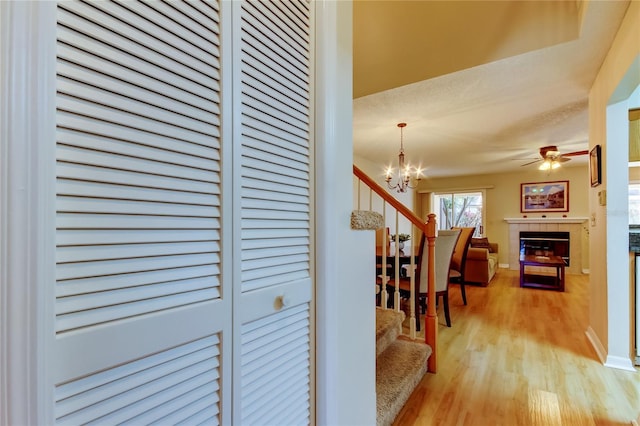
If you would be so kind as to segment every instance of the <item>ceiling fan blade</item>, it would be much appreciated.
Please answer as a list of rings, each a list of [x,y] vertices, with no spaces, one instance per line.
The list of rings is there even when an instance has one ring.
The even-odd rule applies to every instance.
[[[581,151],[576,151],[562,154],[562,157],[569,157],[576,156],[585,155],[589,154],[589,151],[587,150],[579,150]]]
[[[568,158],[563,155],[561,156],[554,161],[557,161],[562,163],[567,162],[571,160],[571,158]]]
[[[543,159],[540,159],[533,161],[520,165],[523,166],[527,166],[538,162],[543,161]]]

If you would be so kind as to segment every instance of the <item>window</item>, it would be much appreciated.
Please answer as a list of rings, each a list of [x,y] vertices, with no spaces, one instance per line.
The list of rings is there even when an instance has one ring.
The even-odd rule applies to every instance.
[[[484,195],[484,191],[474,191],[472,192],[462,192],[438,193],[434,194],[434,208],[439,229],[449,229],[452,227],[475,227],[474,237],[479,237],[483,235],[484,231],[484,216],[483,211],[484,207],[483,203]]]
[[[640,224],[640,182],[630,182],[628,191],[629,217],[629,224]]]

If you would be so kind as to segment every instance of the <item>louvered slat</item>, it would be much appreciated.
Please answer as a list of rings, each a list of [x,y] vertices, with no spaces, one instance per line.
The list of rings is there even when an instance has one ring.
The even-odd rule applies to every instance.
[[[248,259],[253,258],[253,254],[247,251],[257,248],[273,247],[272,248],[288,246],[300,244],[309,244],[309,234],[307,229],[280,229],[276,238],[271,230],[259,229],[246,229],[243,233],[242,247]]]
[[[92,262],[62,263],[58,265],[56,277],[59,281],[103,276],[119,274],[136,273],[172,269],[199,265],[216,264],[219,260],[218,254],[204,253],[202,254],[192,254],[169,256],[142,258],[131,258],[126,262],[121,259],[96,261]],[[212,282],[212,287],[218,283]]]
[[[86,115],[78,116],[59,110],[58,115],[58,130],[57,134],[64,138],[63,142],[73,146],[75,140],[82,140],[83,146],[90,144],[96,139],[102,142],[104,138],[113,139],[108,146],[112,149],[116,149],[122,146],[129,146],[131,150],[138,146],[145,148],[152,148],[150,154],[155,155],[162,150],[177,154],[175,161],[185,160],[194,162],[201,167],[200,159],[214,159],[218,160],[217,153],[219,146],[216,141],[206,140],[206,145],[200,145],[191,140],[185,139],[181,133],[177,137],[159,133],[156,128],[149,131],[141,132],[134,128],[121,123],[107,121],[102,117],[92,118]],[[118,138],[112,136],[117,132]],[[70,137],[70,133],[75,134]]]
[[[109,292],[107,296],[94,292],[62,298],[60,300],[56,307],[56,314],[60,316],[74,312],[75,307],[82,303],[83,308],[95,315],[97,309],[111,305],[118,306],[136,300],[147,300],[151,303],[154,303],[154,299],[169,295],[175,295],[197,291],[201,291],[209,288],[211,277],[206,276],[188,280],[174,281],[170,281],[162,283],[155,283],[153,287],[149,288],[145,286],[134,286]],[[216,294],[220,293],[216,289]]]
[[[174,146],[180,143],[174,140],[166,148],[141,143],[137,141],[123,141],[96,134],[96,129],[92,127],[92,134],[88,134],[81,131],[61,128],[57,133],[58,141],[68,147],[78,147],[121,156],[125,158],[143,158],[161,163],[182,166],[197,169],[217,172],[210,159],[216,151],[212,149],[206,149],[199,155],[176,151]],[[200,155],[209,155],[205,159]]]
[[[70,213],[78,213],[93,212],[109,214],[127,214],[146,215],[169,216],[200,217],[209,217],[212,213],[216,213],[218,209],[207,206],[190,205],[174,203],[150,202],[139,200],[116,200],[104,198],[79,199],[76,197],[60,196],[56,205],[59,212]]]
[[[168,269],[162,269],[154,271],[147,271],[123,275],[110,275],[99,277],[92,277],[76,279],[68,281],[59,281],[56,286],[56,296],[60,298],[73,296],[90,293],[97,293],[134,287],[143,286],[145,287],[151,284],[161,285],[167,282],[177,282],[206,277],[214,278],[220,271],[219,265],[210,264],[208,265],[199,265],[188,267],[180,267]]]
[[[100,245],[111,244],[137,244],[146,242],[150,243],[165,242],[190,241],[208,241],[206,240],[219,241],[219,230],[185,229],[167,229],[159,231],[153,230],[135,230],[135,232],[128,230],[104,230],[82,229],[71,229],[69,230],[58,230],[56,239],[59,247],[72,246],[84,246],[94,244]]]
[[[219,196],[210,194],[206,198],[197,193],[190,193],[183,191],[176,191],[168,189],[160,189],[143,187],[125,186],[122,185],[80,181],[67,179],[59,179],[57,188],[60,197],[66,196],[71,197],[82,198],[95,197],[95,194],[105,193],[111,195],[105,199],[115,197],[120,200],[138,200],[142,202],[148,202],[165,203],[169,200],[176,204],[183,204],[197,206],[205,206],[211,208],[215,208],[220,203]]]
[[[87,165],[81,164],[68,163],[61,161],[57,165],[57,169],[58,179],[63,179],[84,182],[100,182],[118,185],[123,185],[134,188],[156,188],[184,192],[188,194],[220,194],[220,186],[209,183],[196,181],[190,181],[176,177],[169,177],[145,174],[137,172],[119,169],[116,167],[111,168],[91,167]],[[96,195],[100,196],[103,188],[96,184]]]
[[[168,120],[158,120],[154,119],[154,110],[147,107],[143,114],[139,114],[118,109],[115,105],[111,106],[104,104],[93,103],[72,95],[60,92],[57,97],[57,104],[59,110],[78,115],[83,115],[93,117],[109,123],[113,123],[155,134],[163,134],[170,137],[178,139],[185,139],[201,145],[207,145],[215,147],[212,138],[218,136],[217,130],[212,127],[207,134],[197,131],[202,128],[196,129],[189,129],[174,125]],[[128,104],[134,108],[138,105],[130,101]],[[65,126],[64,121],[60,125]],[[182,117],[179,117],[181,122]]]

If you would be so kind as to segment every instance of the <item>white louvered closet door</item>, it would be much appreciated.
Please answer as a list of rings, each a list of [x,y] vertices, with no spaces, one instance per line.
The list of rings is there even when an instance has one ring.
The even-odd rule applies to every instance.
[[[56,239],[55,322],[47,379],[53,388],[53,416],[58,424],[144,424],[153,423],[276,425],[312,423],[312,205],[311,158],[312,146],[311,5],[309,1],[256,2],[154,1],[62,1],[57,7],[56,154]]]
[[[237,280],[241,295],[236,316],[239,320],[239,341],[236,346],[240,356],[234,365],[234,395],[241,401],[234,411],[236,423],[244,425],[300,425],[312,422],[311,383],[311,323],[312,265],[311,261],[312,195],[310,160],[312,148],[311,49],[311,3],[304,0],[251,2],[234,2],[234,68],[240,72],[241,86],[235,88],[234,111],[241,122],[234,135],[240,142],[240,150],[235,157],[240,166],[233,175],[238,181],[234,208],[241,218],[240,275]]]
[[[229,424],[231,420],[231,377],[232,319],[231,286],[223,274],[232,264],[222,255],[231,248],[231,227],[223,222],[231,210],[222,202],[227,180],[221,157],[229,141],[223,141],[221,52],[224,48],[220,8],[216,2],[61,1],[57,8],[57,92],[55,337],[48,379],[54,387],[54,416],[57,423],[77,425],[94,422],[100,424],[147,424],[158,420],[163,424]]]

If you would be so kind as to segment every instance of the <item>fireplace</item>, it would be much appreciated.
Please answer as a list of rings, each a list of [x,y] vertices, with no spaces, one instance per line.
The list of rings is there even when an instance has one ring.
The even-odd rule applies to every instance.
[[[566,265],[570,267],[570,232],[564,232],[528,231],[521,231],[519,235],[520,247],[520,255],[556,256],[562,257]]]
[[[519,271],[520,243],[520,232],[549,233],[564,232],[565,236],[569,233],[570,245],[570,257],[567,261],[566,274],[577,274],[588,273],[588,270],[583,269],[583,258],[586,253],[582,250],[585,243],[585,238],[588,238],[588,230],[586,226],[589,219],[585,217],[519,217],[503,219],[509,224],[508,257],[508,268],[515,271]]]

